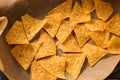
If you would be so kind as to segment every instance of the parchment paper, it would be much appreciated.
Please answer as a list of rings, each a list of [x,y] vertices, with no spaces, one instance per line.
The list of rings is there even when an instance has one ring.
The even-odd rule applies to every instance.
[[[0,38],[0,70],[2,70],[10,80],[30,80],[30,72],[24,71],[20,66],[15,60],[9,52],[9,51],[11,47],[7,45],[7,44],[4,38],[5,35],[8,30],[14,22],[16,20],[20,20],[20,17],[26,13],[26,12],[33,16],[34,17],[39,18],[43,18],[46,13],[54,7],[64,1],[65,0],[19,0],[11,6],[9,7],[5,7],[0,9],[0,16],[7,16],[9,21],[8,25],[3,34]],[[113,70],[118,63],[120,59],[120,55],[115,55],[113,56],[108,56],[103,59],[100,61],[93,67],[92,68],[87,65],[88,63],[85,64],[81,73],[78,80],[102,80],[106,78]],[[115,10],[113,15],[119,12],[120,12],[120,1],[118,0],[105,0],[111,2]],[[72,80],[71,78],[70,80]]]

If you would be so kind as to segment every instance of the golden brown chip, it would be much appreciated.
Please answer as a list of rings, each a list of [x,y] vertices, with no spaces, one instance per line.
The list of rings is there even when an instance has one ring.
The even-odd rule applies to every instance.
[[[65,59],[61,57],[57,56],[53,56],[40,60],[40,65],[45,69],[51,74],[55,76],[56,77],[63,79],[66,79],[65,74]]]
[[[69,75],[70,73],[70,76],[74,78],[74,80],[76,80],[77,79],[79,74],[80,74],[81,70],[82,67],[85,60],[86,56],[85,54],[77,54],[71,53],[69,54],[62,54],[62,57],[64,57],[66,61],[66,71]]]
[[[116,15],[107,22],[108,25],[106,26],[108,26],[107,29],[107,30],[116,35],[120,36],[120,21],[119,23],[120,19],[120,14],[118,14]]]
[[[41,20],[34,18],[27,14],[26,13],[23,17],[22,15],[22,20],[24,27],[25,32],[27,37],[29,41],[39,32],[42,27],[46,24],[47,20]]]
[[[43,28],[48,32],[51,37],[54,37],[56,34],[58,30],[62,20],[62,14],[58,13],[56,14],[52,14],[45,17],[45,20],[46,18],[48,22],[47,23]]]
[[[73,35],[71,33],[69,36],[65,41],[66,42],[61,43],[59,40],[57,43],[58,48],[62,50],[64,52],[81,52],[81,50],[76,41]]]
[[[90,14],[85,14],[83,10],[78,2],[79,1],[77,1],[74,6],[73,9],[72,14],[71,12],[70,22],[74,24],[80,23],[87,22],[91,20],[91,18]]]
[[[106,50],[101,48],[88,43],[84,46],[83,51],[85,55],[86,53],[88,61],[90,66],[93,66],[101,59],[107,54],[107,51]]]
[[[66,39],[71,33],[74,28],[74,25],[71,24],[70,21],[64,21],[66,20],[62,21],[62,24],[61,24],[57,34],[56,35],[57,38],[62,44]]]
[[[31,79],[32,80],[56,80],[58,78],[52,75],[48,72],[42,67],[41,66],[39,61],[35,61],[32,63],[31,70],[31,74],[32,72]]]
[[[66,0],[66,1],[59,5],[53,9],[47,14],[50,14],[61,13],[63,16],[62,15],[63,19],[71,17],[70,16],[70,15],[72,7],[72,0]]]
[[[116,36],[113,36],[108,43],[107,47],[109,52],[112,54],[120,54],[120,38]]]
[[[95,2],[95,4],[96,14],[98,18],[103,20],[104,21],[105,21],[112,15],[113,11],[113,9],[110,3],[109,2],[105,2],[102,0],[94,0]]]
[[[86,23],[85,24],[86,27],[91,31],[104,31],[106,29],[106,25],[104,21],[97,19],[92,19],[92,20]]]
[[[43,58],[49,56],[55,55],[56,53],[56,45],[54,41],[53,41],[51,37],[50,39],[50,36],[43,30],[41,30],[40,34],[40,38],[39,39],[42,44],[40,48],[39,49],[38,53],[36,54],[35,59],[38,59]]]
[[[82,4],[82,7],[85,14],[89,14],[94,10],[95,10],[94,0],[81,0]]]
[[[31,44],[33,45],[29,44],[27,45],[19,45],[14,48],[10,51],[13,56],[24,69],[27,70],[29,67],[31,63],[31,62],[33,59],[40,46],[40,44]]]
[[[18,21],[16,21],[13,25],[11,29],[9,31],[5,37],[6,37],[6,42],[7,40],[8,44],[27,44],[30,42],[28,41],[23,28],[22,22]]]
[[[85,24],[77,24],[74,29],[75,34],[76,34],[79,45],[81,48],[90,38],[89,33],[90,31],[86,28],[87,27],[83,25]]]
[[[107,46],[108,40],[109,42],[110,32],[106,31],[96,31],[94,32],[90,32],[90,37],[92,38],[96,45],[102,48],[106,48]]]

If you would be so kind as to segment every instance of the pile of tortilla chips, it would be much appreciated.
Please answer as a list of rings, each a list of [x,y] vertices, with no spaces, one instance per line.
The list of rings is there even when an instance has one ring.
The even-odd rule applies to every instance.
[[[9,45],[15,45],[15,47],[10,50],[11,53],[24,70],[28,70],[28,68],[30,68],[31,76],[31,80],[55,80],[59,78],[60,79],[67,79],[66,74],[66,73],[70,75],[74,80],[76,80],[81,73],[82,68],[85,62],[89,62],[88,63],[92,68],[101,59],[105,57],[107,55],[116,54],[120,54],[120,21],[120,14],[117,14],[110,19],[110,17],[113,13],[113,9],[110,3],[102,0],[86,0],[76,1],[74,4],[72,0],[65,0],[65,1],[53,9],[46,15],[44,19],[40,20],[41,19],[34,18],[28,14],[25,14],[25,15],[21,17],[21,21],[16,21],[8,32],[6,36],[6,41],[7,41]],[[91,15],[92,12],[96,12],[97,19],[92,19]],[[93,43],[89,42],[92,40]],[[111,35],[112,33],[112,37],[110,37]],[[40,35],[37,37],[35,36]]]

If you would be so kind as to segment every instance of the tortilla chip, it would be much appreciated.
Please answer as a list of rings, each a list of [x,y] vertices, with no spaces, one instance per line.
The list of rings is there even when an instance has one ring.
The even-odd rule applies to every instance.
[[[45,17],[45,19],[49,20],[48,21],[47,24],[43,27],[49,34],[51,37],[54,37],[56,34],[60,26],[62,19],[62,14],[58,13],[57,14],[53,14],[52,16],[52,14]]]
[[[61,57],[57,56],[53,56],[40,60],[40,65],[45,69],[51,74],[55,76],[56,77],[63,79],[66,79],[65,74],[65,59]]]
[[[107,29],[109,31],[114,34],[118,36],[120,36],[120,21],[119,23],[120,19],[120,14],[118,14],[116,15],[107,22],[108,25],[106,26],[108,26]]]
[[[107,47],[109,52],[112,54],[120,54],[120,38],[116,36],[113,36],[108,43]]]
[[[94,0],[95,2],[95,4],[96,14],[98,18],[103,20],[104,21],[105,21],[112,15],[113,11],[113,9],[110,3],[109,2],[105,2],[102,0]]]
[[[90,14],[85,14],[83,10],[78,2],[79,1],[77,1],[74,6],[73,9],[72,14],[71,12],[70,22],[75,24],[80,23],[87,22],[91,20],[91,18]]]
[[[72,0],[66,0],[66,1],[62,3],[53,9],[47,14],[50,14],[61,13],[63,16],[62,15],[63,19],[71,17],[70,16],[70,15],[72,8]]]
[[[84,55],[85,53],[87,56],[88,62],[91,67],[93,66],[101,59],[107,54],[107,51],[106,50],[101,48],[97,46],[95,46],[91,44],[87,43],[83,48]]]
[[[62,54],[62,57],[64,57],[66,61],[66,71],[70,76],[74,78],[74,80],[77,80],[79,73],[80,75],[81,69],[85,60],[86,56],[85,54],[77,54],[71,53],[69,54]]]
[[[94,0],[81,0],[82,4],[82,7],[85,14],[89,14],[94,10],[95,10]]]
[[[91,31],[104,31],[106,29],[106,25],[104,21],[97,19],[92,19],[92,20],[86,23],[85,24],[86,27]]]
[[[69,36],[65,41],[66,42],[61,43],[59,40],[57,43],[58,48],[62,50],[64,52],[81,52],[81,50],[76,41],[73,35],[71,33]]]
[[[71,33],[74,28],[74,25],[71,24],[70,21],[64,21],[66,20],[62,21],[62,22],[58,31],[56,35],[57,38],[62,44],[66,39]]]
[[[31,70],[31,74],[32,72],[31,79],[32,80],[56,80],[58,78],[52,75],[48,72],[42,67],[41,66],[39,61],[35,61],[32,63]]]
[[[96,32],[91,32],[90,35],[91,39],[92,38],[96,45],[102,48],[106,48],[107,46],[108,40],[109,42],[110,32],[106,31],[94,31]]]
[[[22,22],[18,21],[16,21],[13,25],[11,29],[9,31],[5,37],[6,37],[6,42],[7,40],[8,44],[27,44],[30,42],[28,41],[23,28]]]
[[[29,41],[39,32],[42,27],[46,24],[47,20],[41,20],[34,18],[27,14],[26,13],[23,17],[22,15],[22,20],[24,27],[25,32],[27,37]]]
[[[90,39],[89,33],[90,31],[86,28],[87,27],[83,25],[85,24],[77,24],[74,29],[74,31],[76,35],[80,48],[81,47]]]
[[[28,69],[31,63],[31,61],[32,61],[40,46],[40,44],[31,44],[33,45],[29,44],[27,45],[19,45],[15,47],[10,51],[13,56],[22,67],[26,70]]]
[[[54,41],[53,41],[51,37],[50,39],[50,36],[43,30],[41,30],[40,34],[40,38],[39,39],[42,43],[41,47],[40,47],[38,52],[35,57],[35,59],[38,59],[50,56],[55,55],[56,55],[56,45]]]

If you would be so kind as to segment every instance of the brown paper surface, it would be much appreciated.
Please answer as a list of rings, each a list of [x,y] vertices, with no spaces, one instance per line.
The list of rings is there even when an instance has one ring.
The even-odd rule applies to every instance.
[[[47,12],[57,5],[64,1],[65,0],[22,0],[13,4],[12,6],[8,7],[0,8],[0,16],[7,16],[9,21],[8,25],[4,32],[0,38],[0,70],[2,70],[7,76],[10,80],[30,80],[30,72],[24,71],[20,66],[15,60],[9,52],[9,51],[11,47],[7,45],[7,44],[4,37],[6,33],[11,26],[14,22],[16,20],[20,20],[20,17],[26,13],[26,12],[30,14],[32,16],[38,18],[43,18],[44,15],[48,13]],[[84,67],[78,80],[102,80],[106,78],[113,70],[118,63],[120,59],[120,55],[113,55],[115,56],[110,56],[106,57],[100,61],[93,67],[92,68],[87,65]],[[111,2],[113,7],[114,7],[114,13],[113,15],[119,12],[120,12],[120,1],[118,0],[105,0]],[[93,17],[95,17],[94,13],[93,12]],[[73,79],[68,79],[71,80]]]

